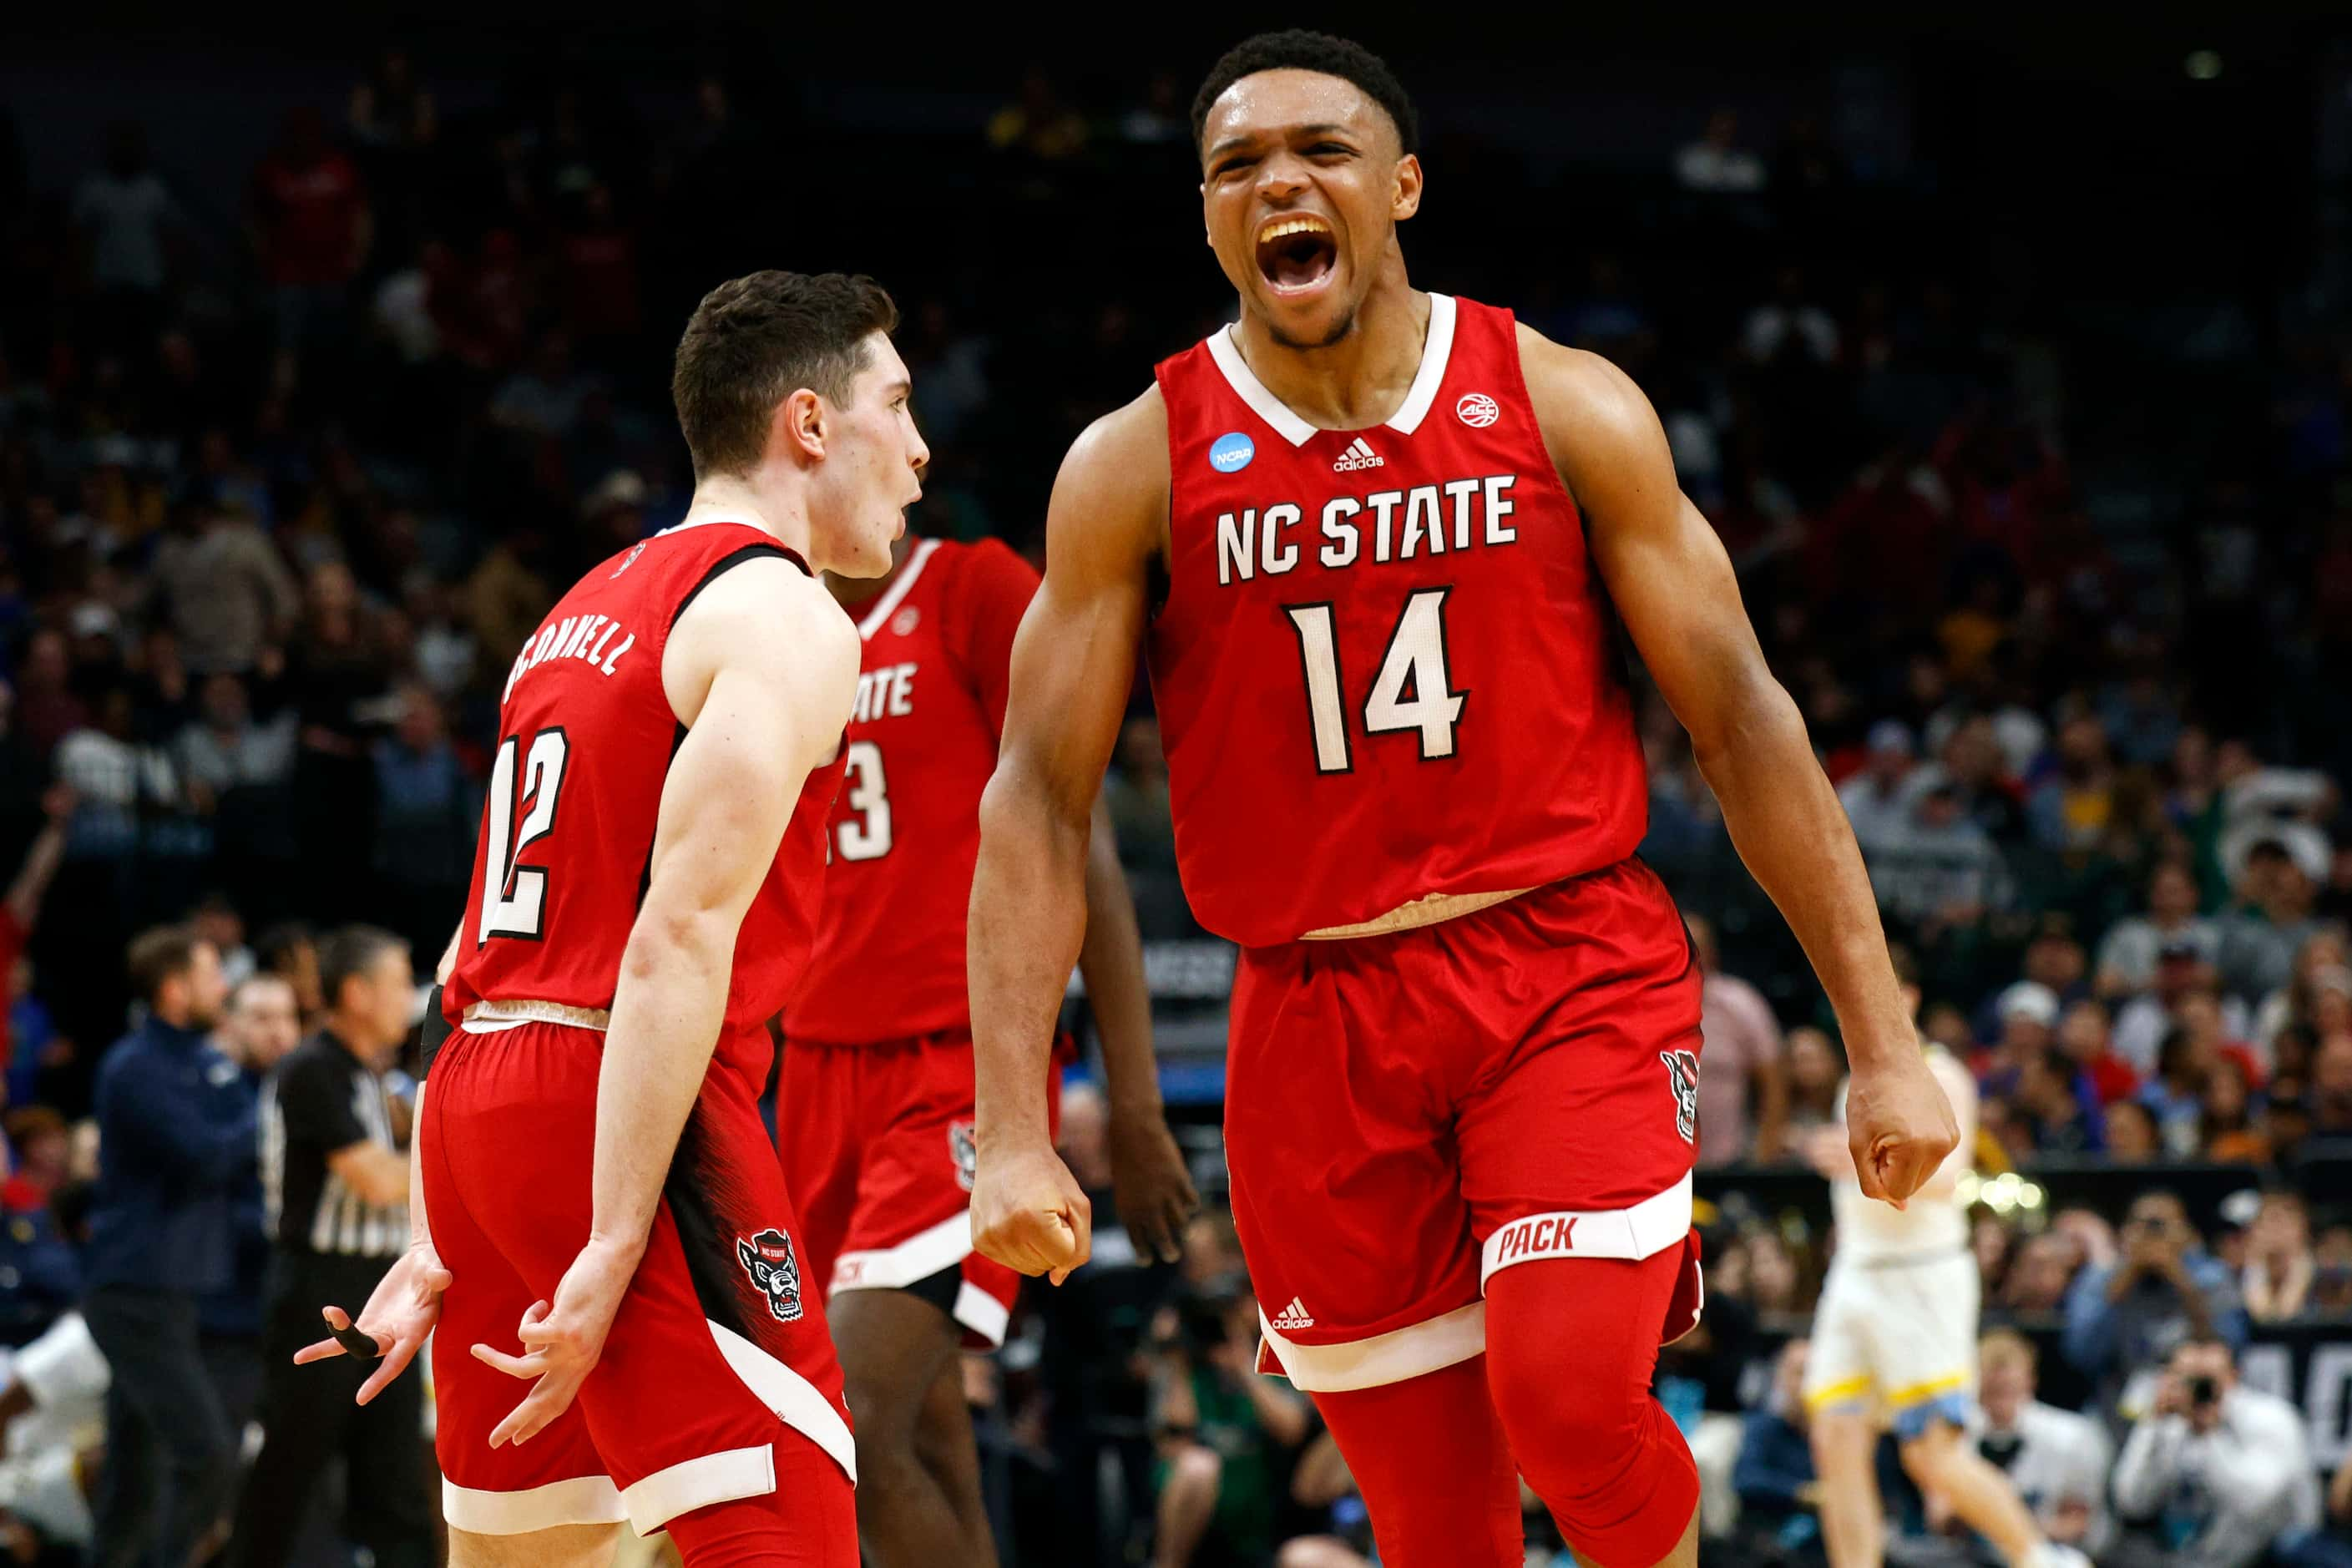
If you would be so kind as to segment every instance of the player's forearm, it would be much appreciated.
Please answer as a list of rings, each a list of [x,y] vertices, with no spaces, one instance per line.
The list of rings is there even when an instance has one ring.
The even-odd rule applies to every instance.
[[[981,803],[982,843],[975,871],[969,921],[968,963],[976,1070],[975,1136],[982,1148],[1050,1143],[1045,1087],[1055,1024],[1069,973],[1080,951],[1087,921],[1086,900],[1087,816],[1056,810],[1047,792],[1008,762],[992,781]]]
[[[1696,759],[1722,809],[1725,824],[1747,868],[1777,906],[1802,946],[1837,1014],[1850,1059],[1856,1068],[1868,1068],[1893,1048],[1916,1048],[1916,1040],[1901,1002],[1875,901],[1850,823],[1810,746],[1801,718],[1783,688],[1760,673],[1756,685],[1737,705],[1738,716],[1713,737],[1694,733]]]
[[[628,1248],[643,1247],[683,1128],[706,1077],[724,1016],[736,934],[731,911],[697,911],[667,916],[649,910],[640,914],[625,953],[598,1079],[593,1181],[592,1238]]]
[[[1100,1037],[1108,1094],[1114,1115],[1158,1117],[1163,1112],[1152,1043],[1150,999],[1133,900],[1119,862],[1109,814],[1098,796],[1092,814],[1085,874],[1086,921],[1077,963]]]

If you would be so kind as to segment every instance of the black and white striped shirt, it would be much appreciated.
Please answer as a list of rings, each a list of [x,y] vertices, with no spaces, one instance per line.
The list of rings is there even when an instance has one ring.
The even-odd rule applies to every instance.
[[[265,1084],[261,1103],[260,1148],[267,1226],[280,1247],[289,1252],[388,1258],[396,1257],[409,1244],[410,1227],[405,1201],[371,1205],[330,1168],[329,1160],[337,1152],[364,1141],[397,1149],[383,1075],[363,1064],[330,1032],[320,1030],[287,1057]]]

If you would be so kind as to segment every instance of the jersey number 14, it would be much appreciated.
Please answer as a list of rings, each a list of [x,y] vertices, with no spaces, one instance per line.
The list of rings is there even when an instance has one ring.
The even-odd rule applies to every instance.
[[[1468,694],[1450,688],[1443,608],[1451,586],[1420,590],[1408,596],[1361,709],[1362,730],[1370,736],[1393,731],[1417,731],[1423,761],[1444,760],[1455,754],[1455,729]],[[1318,773],[1351,773],[1353,761],[1334,623],[1334,605],[1328,601],[1283,606],[1298,638]]]

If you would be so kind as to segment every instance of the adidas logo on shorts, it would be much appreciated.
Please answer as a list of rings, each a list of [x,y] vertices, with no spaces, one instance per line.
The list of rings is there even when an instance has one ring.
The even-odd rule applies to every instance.
[[[1311,1328],[1315,1321],[1297,1298],[1294,1298],[1291,1303],[1271,1321],[1271,1326],[1277,1330],[1295,1330]]]
[[[1384,467],[1384,459],[1374,453],[1364,439],[1360,437],[1353,440],[1348,449],[1333,465],[1334,472],[1344,472]]]

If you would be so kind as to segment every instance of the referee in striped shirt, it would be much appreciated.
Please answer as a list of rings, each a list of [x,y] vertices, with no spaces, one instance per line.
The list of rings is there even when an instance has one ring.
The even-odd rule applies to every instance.
[[[289,1561],[329,1460],[341,1453],[350,1468],[343,1535],[372,1552],[377,1568],[429,1568],[435,1558],[433,1515],[424,1444],[420,1378],[397,1378],[364,1407],[353,1402],[369,1363],[349,1358],[297,1369],[292,1353],[320,1337],[320,1302],[364,1302],[410,1240],[407,1112],[394,1104],[392,1070],[408,1031],[415,994],[407,943],[381,929],[355,926],[334,932],[318,949],[325,1025],[281,1062],[263,1090],[260,1135],[265,1210],[275,1243],[264,1331],[265,1384],[259,1415],[266,1439],[247,1480],[232,1540],[232,1562],[241,1568],[280,1568]]]

